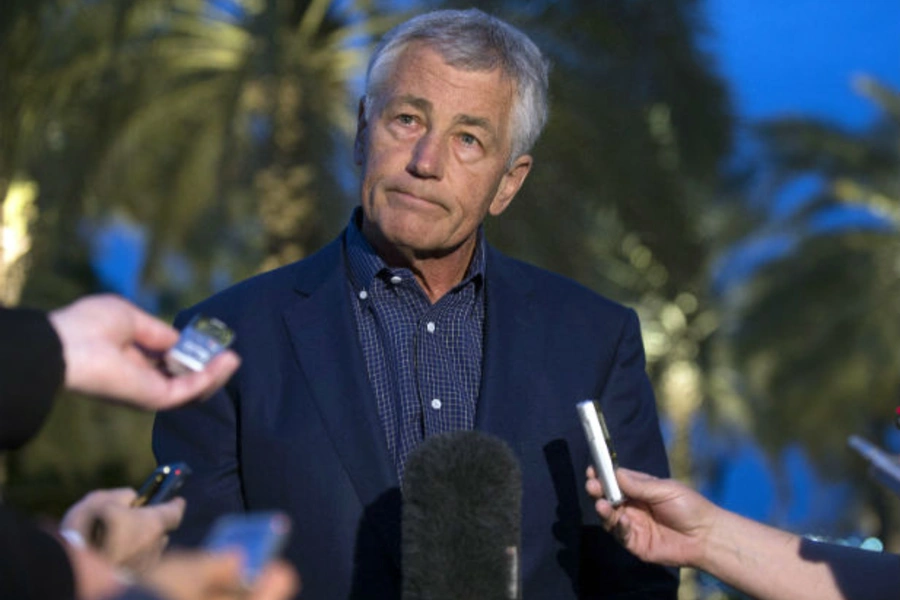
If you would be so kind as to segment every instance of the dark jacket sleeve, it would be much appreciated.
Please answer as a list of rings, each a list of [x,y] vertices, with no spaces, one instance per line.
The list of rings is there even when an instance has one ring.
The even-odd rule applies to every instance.
[[[0,450],[16,449],[36,434],[50,410],[55,393],[63,382],[64,374],[64,364],[61,343],[45,313],[36,310],[0,308]]]
[[[74,576],[66,553],[60,541],[37,527],[25,517],[5,507],[0,506],[0,594],[0,598],[45,599],[67,599],[74,598]]]

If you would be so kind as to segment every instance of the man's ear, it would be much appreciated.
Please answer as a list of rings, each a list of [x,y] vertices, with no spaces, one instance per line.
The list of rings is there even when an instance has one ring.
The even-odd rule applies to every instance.
[[[356,165],[362,165],[365,160],[365,153],[367,130],[368,125],[365,113],[365,103],[366,97],[362,96],[359,101],[357,127],[354,145],[353,154],[354,161]]]
[[[531,155],[521,155],[516,159],[512,165],[503,176],[497,191],[489,207],[489,213],[493,216],[498,216],[507,208],[523,184],[532,166],[533,160]]]

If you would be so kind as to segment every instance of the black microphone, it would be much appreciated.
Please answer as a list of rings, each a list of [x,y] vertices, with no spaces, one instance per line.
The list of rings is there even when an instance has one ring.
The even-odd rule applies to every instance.
[[[519,464],[509,447],[499,438],[475,431],[458,431],[429,437],[408,455],[403,483],[402,540],[403,600],[517,600],[521,598],[519,565],[522,485]]]

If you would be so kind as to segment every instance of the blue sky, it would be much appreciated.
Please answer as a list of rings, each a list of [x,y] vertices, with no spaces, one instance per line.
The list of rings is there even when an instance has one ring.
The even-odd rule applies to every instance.
[[[751,120],[802,113],[835,121],[849,127],[858,128],[870,123],[875,113],[873,106],[851,89],[853,75],[868,74],[900,90],[900,0],[707,0],[707,18],[714,32],[710,43],[721,73],[731,84],[738,114],[742,119]]]

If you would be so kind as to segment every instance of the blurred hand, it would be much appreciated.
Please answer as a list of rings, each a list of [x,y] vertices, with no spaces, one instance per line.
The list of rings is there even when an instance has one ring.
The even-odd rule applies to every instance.
[[[140,583],[170,600],[287,600],[299,592],[300,582],[296,572],[286,563],[279,561],[267,566],[251,589],[244,588],[241,583],[241,555],[233,552],[217,554],[200,552],[174,552],[165,555],[158,565],[145,574]]]
[[[616,470],[617,480],[626,498],[626,502],[614,508],[604,497],[602,485],[595,475],[593,468],[588,467],[586,489],[597,500],[595,505],[606,530],[610,532],[633,554],[645,561],[671,566],[689,566],[696,565],[704,550],[707,539],[721,510],[698,493],[681,483],[670,479],[659,479],[650,475],[622,468]]]
[[[175,498],[163,504],[134,508],[129,505],[136,496],[135,491],[127,488],[109,490],[98,490],[88,494],[68,510],[60,525],[60,529],[76,530],[86,541],[92,538],[92,528],[97,518],[102,520],[102,534],[101,547],[97,550],[115,566],[139,573],[156,564],[168,540],[166,533],[177,528],[183,516],[185,505],[183,498]]]
[[[98,553],[88,548],[81,548],[66,544],[65,547],[73,573],[75,585],[76,599],[81,600],[108,600],[122,591],[126,587],[114,566]]]
[[[65,386],[70,389],[117,400],[147,410],[162,410],[174,407],[196,398],[207,396],[223,385],[239,366],[240,360],[234,352],[226,351],[214,358],[203,371],[175,377],[169,377],[157,368],[157,360],[147,354],[164,352],[178,341],[178,331],[119,297],[111,295],[87,296],[48,315],[62,343],[65,365]]]

